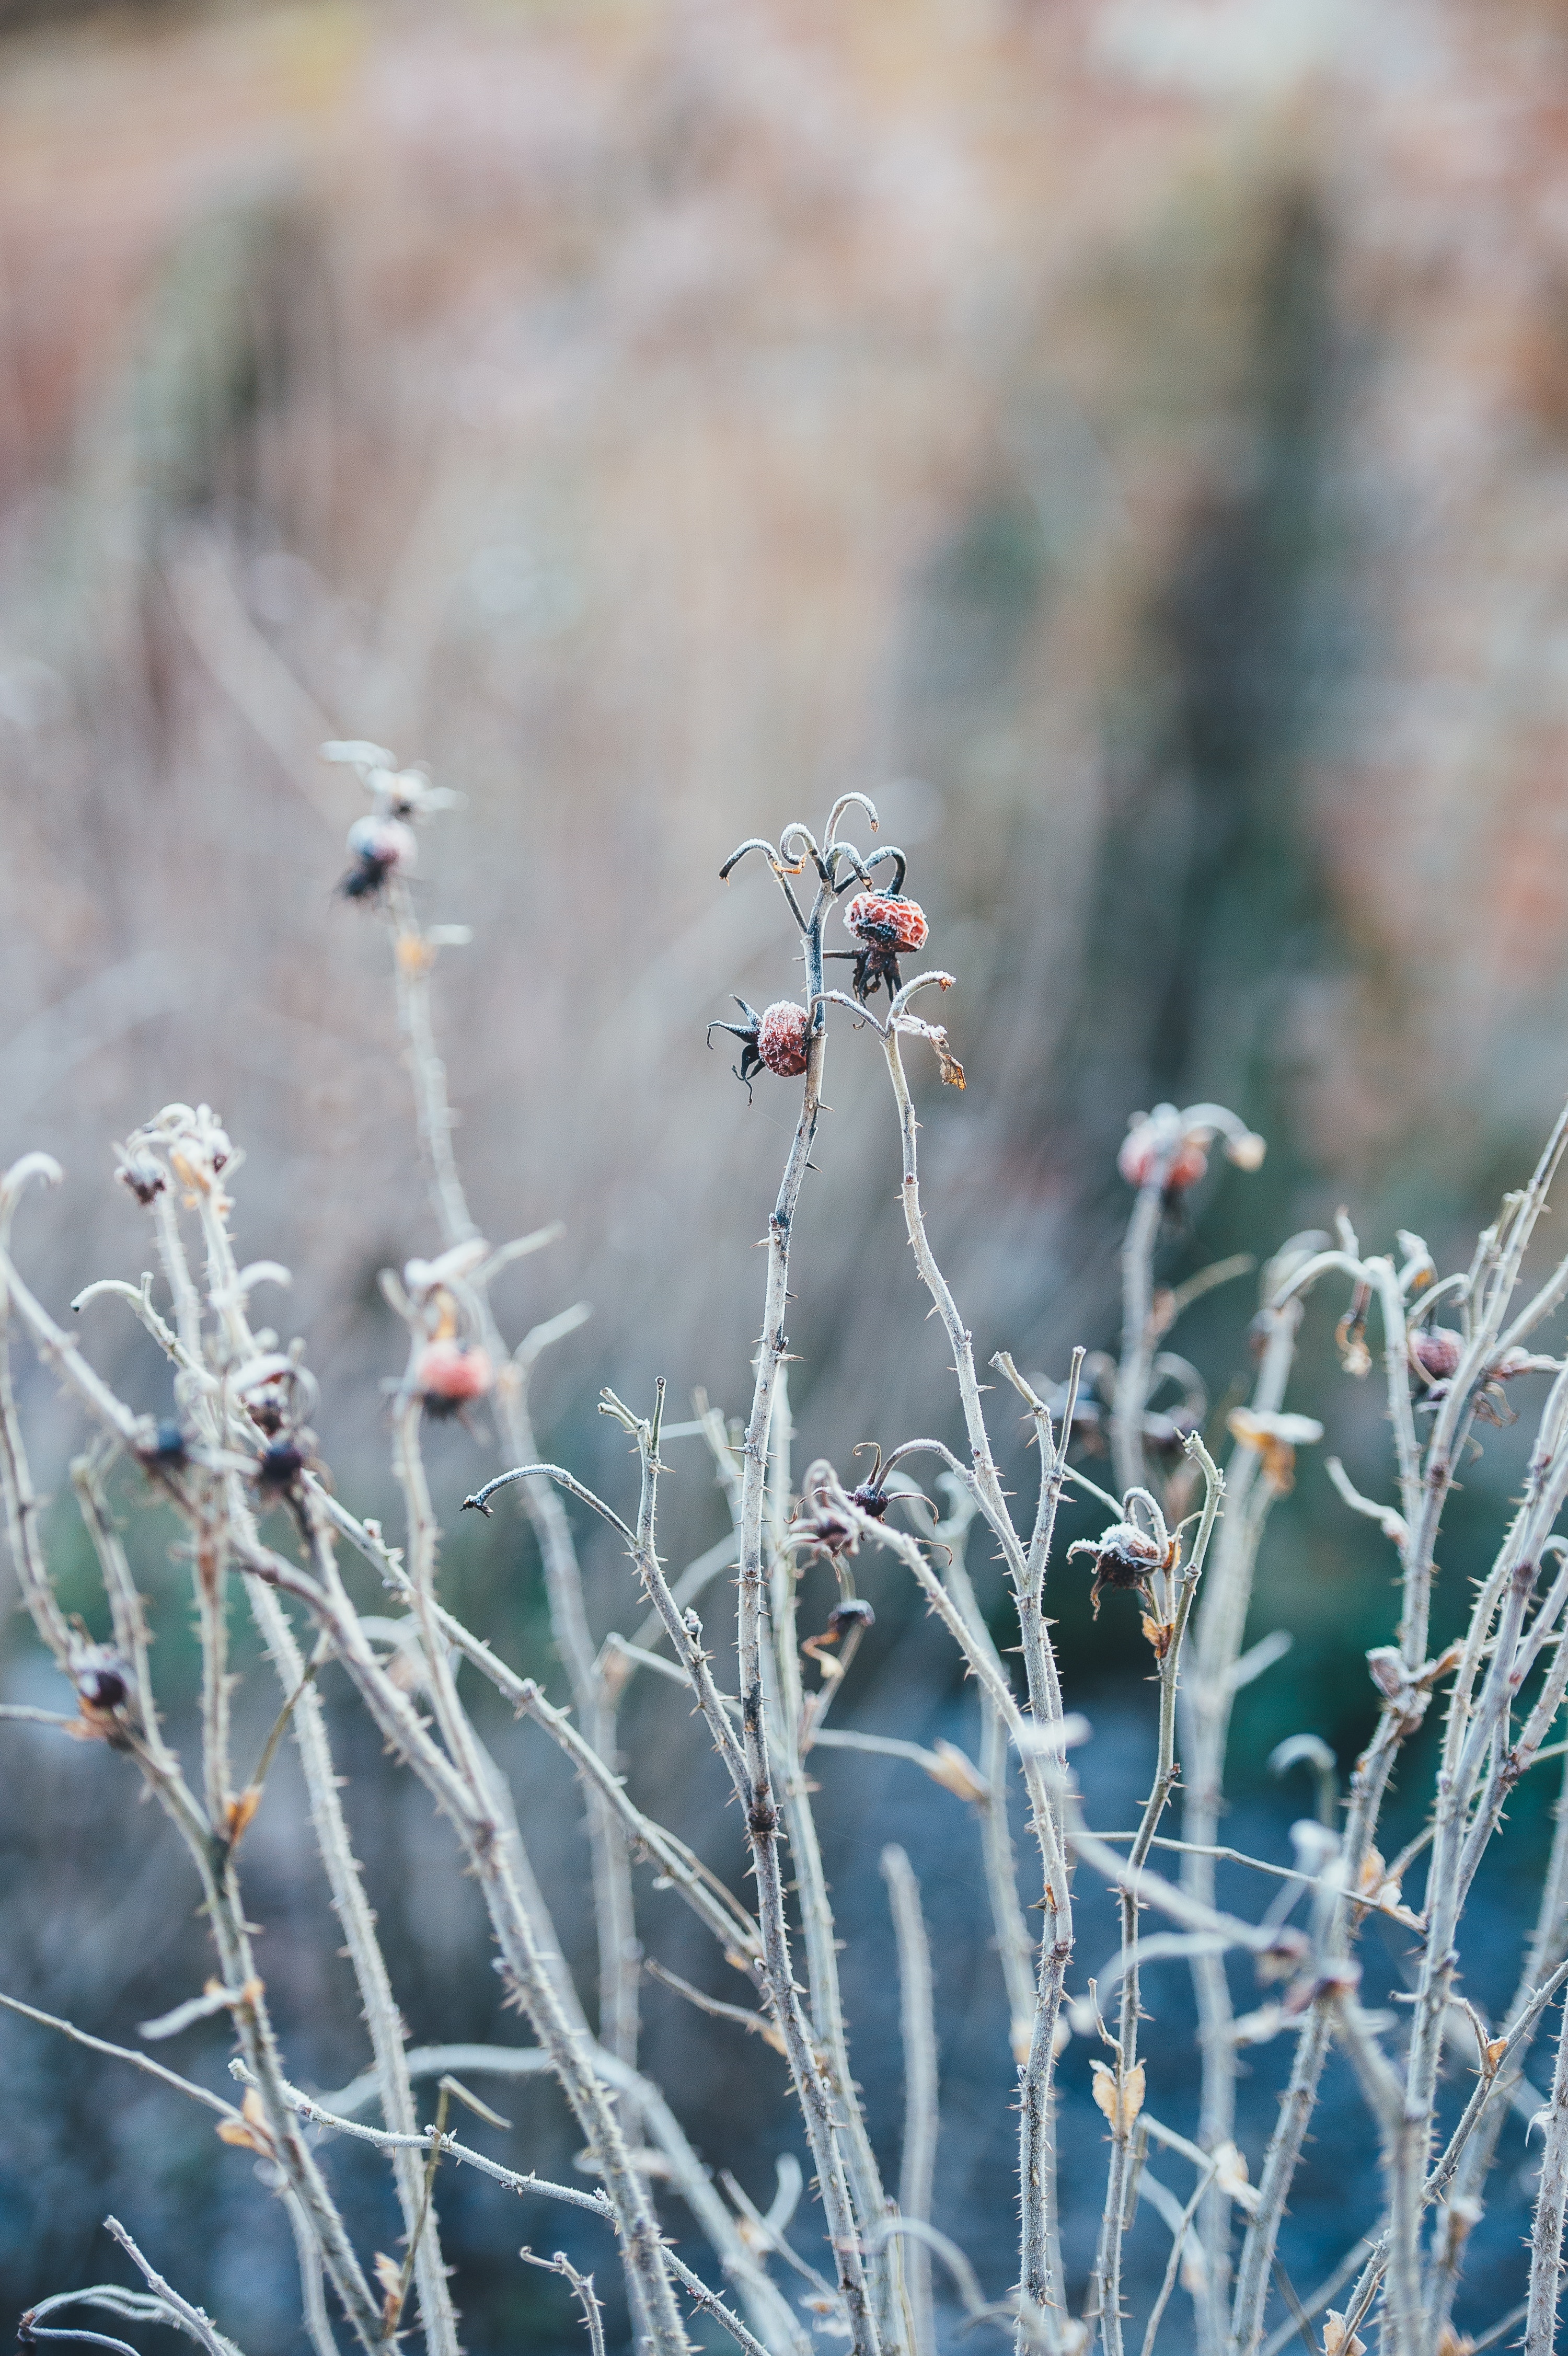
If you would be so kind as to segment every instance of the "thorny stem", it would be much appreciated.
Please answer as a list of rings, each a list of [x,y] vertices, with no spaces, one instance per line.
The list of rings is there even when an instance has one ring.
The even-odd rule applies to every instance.
[[[305,1580],[280,1558],[257,1550],[245,1566],[304,1599],[388,1740],[403,1754],[456,1826],[490,1914],[507,1976],[549,2053],[564,2093],[600,2163],[615,2217],[630,2287],[642,2305],[652,2344],[671,2356],[684,2356],[687,2341],[663,2260],[660,2236],[649,2197],[633,2166],[614,2105],[592,2067],[583,2029],[574,2019],[524,1897],[488,1770],[446,1671],[437,1714],[455,1740],[455,1758],[435,1746],[407,1697],[375,1660],[336,1571],[325,1525],[317,1518],[312,1522],[314,1580]],[[415,1526],[419,1527],[418,1473],[413,1473]],[[436,1646],[439,1662],[444,1667],[444,1647]]]
[[[916,1119],[901,1054],[898,1021],[918,980],[901,990],[881,1040],[900,1119],[902,1156],[901,1200],[907,1233],[922,1280],[930,1293],[950,1344],[971,1452],[973,1494],[1001,1548],[1017,1601],[1031,1715],[1040,1730],[1060,1727],[1062,1715],[1059,1673],[1040,1606],[1051,1518],[1042,1511],[1039,1523],[1044,1542],[1026,1552],[1008,1512],[986,1423],[969,1334],[928,1239],[920,1196]],[[1035,2316],[1061,2306],[1061,2292],[1057,2248],[1057,2181],[1053,2124],[1053,2083],[1057,2025],[1073,1937],[1069,1879],[1054,1800],[1041,1780],[1035,1800],[1035,1830],[1047,1860],[1043,1896],[1045,1934],[1041,1942],[1030,2044],[1020,2093],[1020,2349],[1032,2333]],[[1057,1495],[1065,1472],[1066,1429],[1054,1464],[1048,1463],[1048,1419],[1041,1426],[1041,1483],[1054,1482]]]
[[[251,1613],[285,1697],[318,1849],[353,1971],[379,2079],[385,2123],[399,2133],[412,2133],[415,2120],[411,2086],[403,2059],[403,2029],[343,1809],[322,1704],[282,1604],[271,1588],[253,1579],[245,1583]],[[391,2158],[404,2232],[415,2254],[415,2276],[428,2356],[456,2356],[458,2335],[435,2214],[429,2206],[414,2154],[398,2150]],[[242,1358],[253,1356],[257,1348],[239,1300],[238,1268],[222,1208],[210,1195],[200,1200],[211,1268],[222,1297],[230,1301],[230,1344]],[[178,1227],[172,1215],[159,1222],[159,1246],[176,1300],[187,1303],[196,1297]],[[204,1419],[210,1438],[229,1440],[241,1435],[219,1430],[208,1408]],[[231,1481],[229,1507],[251,1526],[249,1512]]]
[[[437,953],[420,927],[407,883],[394,875],[387,895],[398,1001],[432,1207],[443,1248],[475,1240],[480,1232],[470,1210],[453,1144],[454,1120],[434,1031],[430,979]],[[553,1633],[584,1733],[603,1758],[613,1765],[616,1756],[615,1702],[600,1672],[586,1615],[581,1570],[566,1513],[548,1485],[528,1483],[522,1496],[539,1545]],[[638,2038],[637,1949],[630,1859],[618,1823],[595,1792],[586,1798],[600,1959],[600,2036],[623,2060],[635,2063]],[[499,1371],[494,1398],[503,1444],[513,1464],[531,1461],[538,1453],[528,1408],[526,1364],[506,1357],[485,1286],[471,1290],[481,1343]]]
[[[1262,1474],[1263,1454],[1258,1444],[1242,1439],[1233,1450],[1226,1472],[1228,1504],[1194,1621],[1191,1671],[1181,1691],[1185,1720],[1182,1836],[1197,1850],[1218,1842],[1227,1743],[1258,1547],[1277,1488]],[[1191,1968],[1199,2013],[1202,2078],[1198,2143],[1211,2153],[1234,2139],[1237,2064],[1229,1984],[1221,1956],[1194,1956]],[[1205,2356],[1214,2356],[1221,2342],[1230,2270],[1230,2205],[1217,2190],[1209,2191],[1199,2211],[1205,2269],[1198,2319]],[[1254,1414],[1277,1412],[1284,1399],[1301,1311],[1295,1303],[1272,1313],[1252,1403]],[[1183,1885],[1206,1903],[1215,1900],[1213,1858],[1193,1853],[1183,1858]]]
[[[1535,2198],[1535,2230],[1531,2237],[1531,2302],[1526,2318],[1525,2356],[1551,2356],[1556,2339],[1556,2306],[1563,2287],[1563,2213],[1568,2208],[1568,2021],[1561,2021],[1556,2040],[1556,2068],[1552,2072],[1552,2094],[1543,2115],[1544,2149],[1540,2165],[1540,2190]]]
[[[143,1746],[137,1757],[146,1781],[185,1838],[197,1873],[225,1986],[239,1992],[231,2013],[242,2050],[256,2080],[265,2124],[266,2147],[306,2211],[331,2277],[357,2337],[368,2349],[375,2344],[380,2314],[322,2175],[295,2129],[281,2092],[283,2082],[277,2045],[254,1960],[227,1827],[211,1823],[161,1745],[155,1751]],[[9,1376],[6,1333],[0,1325],[0,1361],[8,1367],[0,1392],[0,1470],[20,1583],[41,1636],[66,1667],[70,1646],[37,1542],[30,1482]],[[139,1427],[133,1415],[98,1377],[21,1281],[7,1254],[0,1253],[0,1314],[7,1301],[18,1310],[37,1347],[67,1378],[117,1437],[132,1441]]]
[[[1157,1155],[1139,1192],[1122,1247],[1123,1323],[1122,1342],[1112,1414],[1112,1447],[1116,1485],[1124,1493],[1144,1483],[1143,1419],[1149,1387],[1154,1338],[1151,1317],[1153,1266],[1171,1162],[1179,1141],[1178,1138],[1168,1151]]]
[[[795,1878],[812,2026],[840,2095],[848,2181],[861,2219],[880,2220],[891,2211],[851,2072],[837,1963],[838,1947],[802,1750],[816,1736],[833,1687],[815,1699],[809,1715],[803,1697],[795,1605],[797,1577],[784,1536],[790,1516],[792,1432],[786,1363],[780,1365],[772,1417],[764,1528],[767,1540],[773,1676],[763,1690],[767,1739],[774,1758],[784,1825]],[[880,2328],[893,2345],[901,2344],[908,2327],[901,2285],[903,2252],[896,2242],[873,2254]]]
[[[881,1869],[888,1887],[898,1948],[905,2098],[903,2135],[899,2185],[899,2211],[904,2220],[930,2225],[938,2126],[938,2074],[930,1946],[922,1910],[919,1885],[905,1850],[891,1844],[881,1853]],[[921,2351],[935,2347],[929,2249],[917,2238],[907,2268],[914,2345]]]
[[[1087,2313],[1098,2312],[1106,2356],[1122,2356],[1121,2246],[1128,2220],[1128,2176],[1132,2159],[1134,2105],[1126,2097],[1127,2083],[1137,2064],[1139,1974],[1136,1955],[1138,1901],[1125,1887],[1121,1897],[1122,1974],[1115,2070],[1116,2100],[1112,2132],[1112,2156],[1100,2244]],[[1182,1648],[1224,1489],[1222,1478],[1200,1440],[1194,1434],[1187,1442],[1188,1456],[1200,1466],[1205,1483],[1205,1501],[1199,1527],[1168,1616],[1157,1621],[1159,1708],[1156,1774],[1127,1861],[1134,1874],[1144,1869],[1176,1779],[1177,1701]]]
[[[795,1993],[779,1840],[780,1812],[765,1720],[763,1621],[767,1601],[764,1513],[772,1416],[780,1370],[788,1350],[785,1330],[790,1243],[800,1193],[819,1116],[826,1030],[820,1011],[814,1017],[801,1107],[768,1229],[763,1320],[756,1355],[753,1397],[742,1448],[740,1573],[737,1638],[744,1783],[741,1794],[758,1893],[758,1913],[773,2002],[808,2135],[855,2356],[880,2356],[883,2330],[893,2317],[885,2286],[891,2270],[878,2266],[883,2290],[872,2309],[861,2238],[878,2220],[873,2214],[857,2219],[840,2145],[854,2089],[833,2083],[830,2056],[819,2061]],[[822,923],[832,895],[824,883],[803,926],[807,1003],[822,993]]]

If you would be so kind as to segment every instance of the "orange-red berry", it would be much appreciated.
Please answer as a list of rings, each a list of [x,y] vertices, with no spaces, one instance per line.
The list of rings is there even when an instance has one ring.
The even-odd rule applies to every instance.
[[[451,1340],[437,1340],[428,1344],[418,1362],[414,1385],[429,1411],[438,1416],[453,1414],[470,1401],[486,1395],[495,1378],[489,1356],[481,1347],[468,1347]]]
[[[1164,1143],[1150,1123],[1131,1130],[1119,1149],[1118,1168],[1125,1182],[1140,1190],[1153,1173]],[[1202,1178],[1208,1168],[1208,1155],[1202,1145],[1192,1140],[1183,1140],[1171,1162],[1165,1182],[1168,1194],[1183,1192]]]

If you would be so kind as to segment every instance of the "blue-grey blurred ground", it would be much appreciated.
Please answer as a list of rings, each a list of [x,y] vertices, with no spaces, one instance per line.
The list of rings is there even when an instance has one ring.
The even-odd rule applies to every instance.
[[[324,1383],[324,1451],[354,1502],[390,1514],[381,1387],[400,1343],[374,1273],[431,1242],[411,1151],[382,941],[330,896],[355,802],[313,749],[326,728],[383,737],[467,793],[438,825],[420,886],[432,919],[473,926],[439,975],[462,1146],[479,1215],[494,1237],[561,1215],[570,1233],[503,1303],[511,1331],[586,1296],[593,1319],[540,1376],[549,1443],[605,1487],[628,1478],[592,1411],[600,1384],[741,1401],[784,1117],[766,1091],[749,1108],[700,1040],[733,989],[762,1001],[791,985],[791,953],[764,878],[715,884],[741,835],[867,786],[911,851],[934,950],[961,977],[946,1011],[971,1086],[923,1104],[927,1194],[980,1352],[1060,1373],[1071,1344],[1115,1337],[1115,1243],[1126,1197],[1112,1165],[1128,1112],[1213,1093],[1269,1133],[1259,1177],[1217,1179],[1164,1251],[1172,1275],[1234,1248],[1264,1252],[1346,1200],[1370,1244],[1413,1225],[1449,1266],[1516,1181],[1568,1080],[1568,206],[1559,14],[1545,5],[1395,5],[1360,17],[1258,0],[1074,5],[0,11],[0,1150],[58,1153],[64,1194],[28,1207],[27,1267],[55,1308],[91,1274],[136,1274],[149,1256],[107,1142],[172,1097],[217,1103],[246,1152],[237,1226],[296,1272],[286,1330],[306,1333]],[[287,2250],[240,2157],[204,2126],[25,2029],[5,2033],[4,2297],[16,2304],[104,2266],[111,2205],[249,2351],[294,2346]],[[112,1761],[6,1730],[0,1984],[120,2037],[208,1969],[193,1892]],[[891,1111],[869,1039],[837,1047],[792,1315],[802,1455],[932,1427],[952,1436],[943,1352],[923,1320],[893,1208]],[[919,1783],[838,1759],[824,1768],[834,1841],[904,1839],[926,1883],[939,1937],[948,2136],[940,2185],[962,2239],[1006,2282],[1010,2122],[995,1965],[958,1804]],[[1237,1728],[1234,1824],[1279,1858],[1293,1809],[1260,1774],[1278,1735],[1310,1727],[1348,1763],[1371,1717],[1365,1646],[1393,1610],[1381,1542],[1348,1522],[1314,1462],[1279,1510],[1255,1629],[1288,1627],[1296,1649],[1247,1698]],[[473,1896],[421,1801],[338,1696],[349,1805],[419,2038],[511,2035]],[[342,2083],[363,2056],[333,1926],[284,1783],[250,1836],[248,1873],[268,1970],[299,2074]],[[732,2158],[755,2192],[786,2132],[771,2062],[649,1990],[650,2058],[715,2161]],[[517,2266],[523,2233],[549,2247],[567,2230],[468,2183],[450,2190],[475,2349],[572,2344],[558,2286]],[[1101,1822],[1126,1810],[1146,1772],[1138,1640],[1123,1614],[1092,1624],[1063,1576],[1067,1684],[1098,1729],[1083,1772]],[[1320,2120],[1288,2230],[1300,2282],[1368,2222],[1373,2140],[1347,2087]],[[897,2109],[880,1881],[836,1849],[857,2050],[887,2149]],[[961,1709],[948,1670],[890,1581],[849,1713],[907,1733]],[[461,1608],[547,1672],[536,1562],[510,1523],[453,1538],[446,1573]],[[738,1863],[733,1825],[677,1704],[640,1694],[633,1769],[651,1804]],[[574,1954],[583,1957],[575,1805],[541,1744],[500,1729]],[[1386,1434],[1375,1393],[1338,1376],[1323,1315],[1309,1326],[1295,1399],[1379,1493]],[[1544,1804],[1527,1790],[1466,1962],[1500,2003],[1544,1840]],[[1454,1508],[1441,1608],[1452,1615],[1515,1477],[1514,1442],[1497,1437]],[[1514,2296],[1525,2196],[1516,2136],[1461,2319],[1495,2320]],[[166,1529],[135,1537],[177,1723],[192,1661]],[[1244,1358],[1245,1286],[1214,1297],[1185,1343],[1219,1399]],[[90,1312],[86,1337],[139,1405],[166,1400],[164,1371],[112,1309]],[[1154,2084],[1179,2126],[1191,2072],[1179,1966],[1162,1989]],[[695,1462],[667,1485],[672,1558],[716,1533],[719,1506]],[[31,1376],[24,1389],[40,1476],[57,1486],[76,1419]],[[518,2094],[517,2150],[571,2165],[551,2098]],[[647,1935],[677,1969],[707,1968],[669,1900],[648,1900]],[[595,1625],[614,1624],[623,1569],[585,1530]],[[1085,2053],[1065,2064],[1076,2153],[1097,2158]],[[1280,2048],[1256,2055],[1243,2141],[1256,2165]],[[432,1455],[448,1505],[486,1459],[455,1432]],[[68,1510],[50,1521],[68,1601],[93,1593]],[[391,2231],[356,2156],[336,2152],[367,2231]],[[37,1690],[25,1631],[8,1636],[6,1689]]]

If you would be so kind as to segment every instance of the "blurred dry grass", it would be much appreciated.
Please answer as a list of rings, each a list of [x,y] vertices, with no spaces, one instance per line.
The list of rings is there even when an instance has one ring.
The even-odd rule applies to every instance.
[[[970,1098],[932,1115],[955,1217],[987,1204],[965,1278],[1037,1350],[1098,1313],[1096,1174],[1128,1108],[1161,1091],[1247,1093],[1332,1189],[1420,1156],[1440,1195],[1467,1192],[1553,1093],[1563,993],[1563,352],[1556,18],[1515,9],[1479,39],[1466,10],[1408,6],[1326,42],[1305,74],[1288,7],[649,7],[368,11],[327,4],[13,36],[0,79],[5,870],[5,1141],[61,1150],[77,1178],[55,1271],[116,1262],[128,1228],[96,1184],[103,1137],[172,1094],[209,1097],[252,1147],[252,1240],[293,1262],[318,1344],[361,1386],[377,1349],[364,1307],[373,1265],[418,1236],[375,937],[326,901],[352,801],[313,755],[323,725],[380,736],[468,792],[428,893],[479,937],[445,976],[469,1167],[496,1229],[571,1209],[570,1274],[601,1311],[576,1355],[723,1384],[744,1353],[732,1282],[775,1139],[697,1046],[728,990],[775,987],[779,935],[760,892],[713,884],[730,840],[855,786],[887,786],[945,958],[963,970]],[[862,1265],[886,1141],[844,1080],[818,1215],[839,1296]]]

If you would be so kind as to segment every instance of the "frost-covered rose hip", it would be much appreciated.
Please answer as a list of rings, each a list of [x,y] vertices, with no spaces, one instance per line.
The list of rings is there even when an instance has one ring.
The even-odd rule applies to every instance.
[[[1433,1326],[1418,1329],[1411,1337],[1412,1354],[1424,1373],[1432,1380],[1445,1380],[1456,1372],[1462,1351],[1462,1336],[1452,1329]]]
[[[763,1012],[757,1032],[757,1052],[763,1064],[779,1077],[803,1076],[807,1066],[810,1033],[809,1020],[805,1009],[796,1001],[786,1001],[773,1003]]]
[[[485,1395],[493,1386],[494,1376],[490,1357],[482,1348],[466,1346],[452,1339],[439,1339],[429,1344],[421,1355],[416,1367],[415,1385],[428,1414],[443,1419],[457,1413],[466,1404]]]
[[[1125,1181],[1139,1190],[1153,1174],[1164,1145],[1149,1122],[1128,1132],[1118,1152],[1118,1169]],[[1165,1183],[1168,1194],[1181,1194],[1203,1177],[1208,1168],[1208,1155],[1202,1145],[1192,1140],[1183,1140],[1168,1169]]]
[[[1232,1112],[1219,1105],[1200,1104],[1180,1111],[1170,1104],[1133,1115],[1118,1153],[1118,1170],[1127,1183],[1140,1190],[1163,1173],[1163,1194],[1168,1204],[1198,1183],[1208,1169],[1208,1150],[1216,1138],[1221,1140],[1226,1159],[1243,1171],[1256,1172],[1265,1156],[1265,1140],[1247,1129]]]
[[[845,911],[845,926],[860,945],[854,952],[831,952],[854,958],[853,992],[862,1003],[880,987],[885,987],[890,996],[901,985],[898,961],[901,952],[919,951],[928,937],[929,927],[923,910],[912,900],[897,894],[863,891],[854,895]]]
[[[811,1028],[807,1009],[795,1001],[774,1001],[760,1015],[743,999],[736,998],[745,1021],[739,1024],[716,1022],[708,1026],[709,1044],[713,1028],[726,1031],[741,1042],[741,1057],[736,1074],[750,1087],[752,1076],[764,1067],[781,1077],[799,1076],[807,1069]]]

